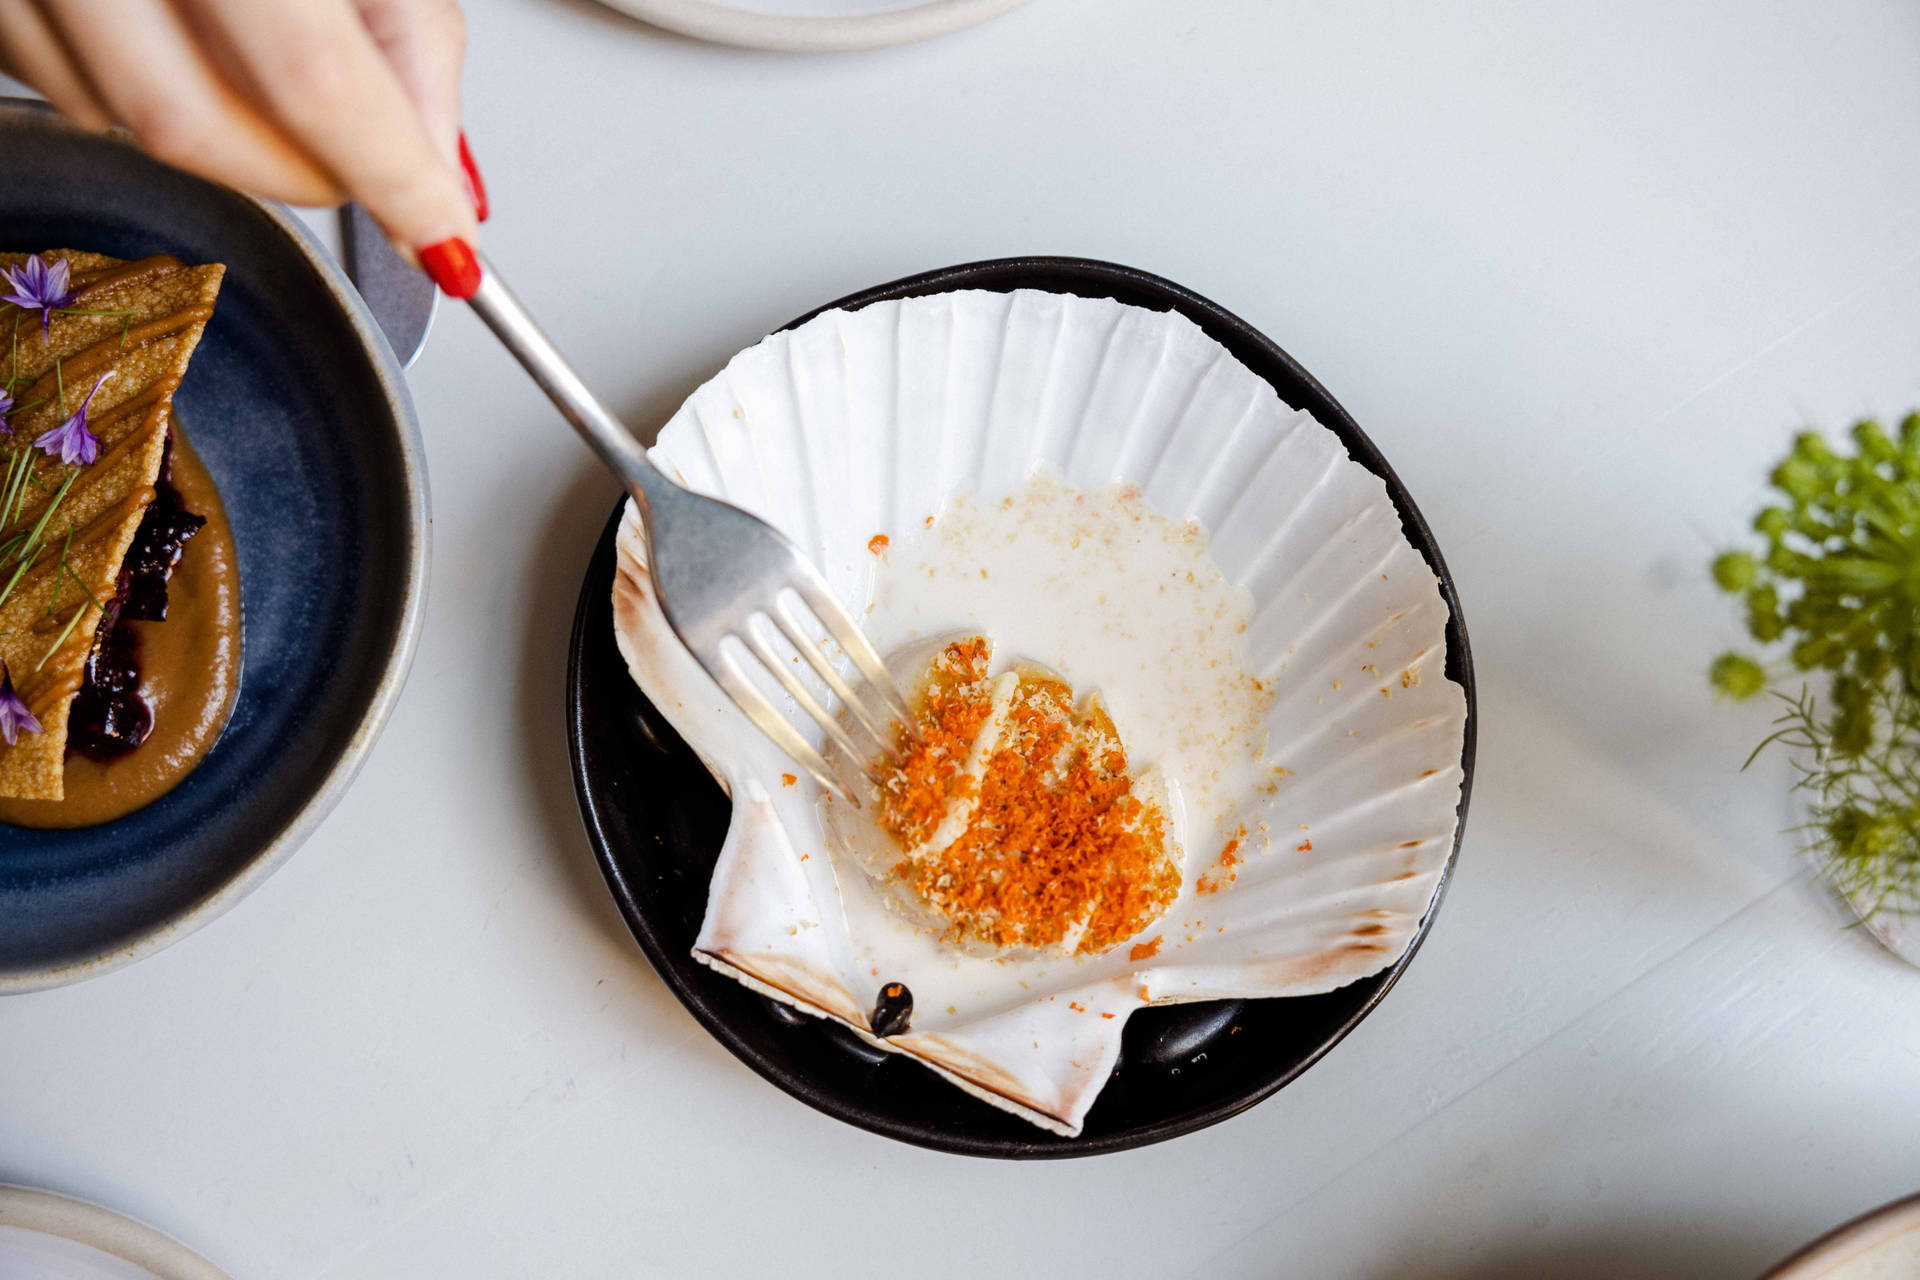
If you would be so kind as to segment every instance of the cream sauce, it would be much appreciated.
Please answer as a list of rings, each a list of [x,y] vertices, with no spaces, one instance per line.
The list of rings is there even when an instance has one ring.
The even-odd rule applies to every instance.
[[[1264,715],[1273,694],[1251,671],[1245,632],[1251,615],[1251,594],[1227,580],[1209,557],[1203,529],[1162,516],[1132,486],[1083,493],[1042,472],[1019,491],[996,501],[959,493],[923,528],[874,548],[874,576],[864,628],[882,653],[903,654],[930,639],[969,632],[993,637],[997,667],[1022,658],[1055,670],[1081,694],[1100,691],[1134,767],[1152,771],[1184,857],[1182,901],[1191,896],[1269,780]],[[915,1029],[937,1031],[950,1022],[946,1008],[1014,1007],[1033,990],[1064,981],[1098,981],[1133,969],[1125,944],[1097,958],[1034,954],[988,959],[940,942],[934,930],[900,912],[887,885],[876,885],[858,862],[878,829],[869,816],[823,800],[822,837],[832,858],[855,973],[908,983],[916,998]]]
[[[1245,631],[1251,615],[1251,594],[1226,579],[1208,555],[1202,528],[1161,516],[1130,486],[1083,494],[1044,474],[1005,499],[983,503],[970,494],[957,494],[933,523],[886,546],[877,568],[865,629],[883,653],[952,631],[978,632],[993,637],[998,669],[1017,656],[1057,671],[1078,693],[1101,692],[1135,770],[1156,767],[1176,799],[1176,837],[1189,856],[1189,877],[1216,856],[1238,823],[1237,814],[1264,778],[1265,714],[1272,692],[1251,672]]]

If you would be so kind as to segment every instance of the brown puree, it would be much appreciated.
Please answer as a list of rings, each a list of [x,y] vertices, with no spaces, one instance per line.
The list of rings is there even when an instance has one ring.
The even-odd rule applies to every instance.
[[[139,634],[140,690],[153,712],[153,729],[142,745],[126,755],[102,764],[70,750],[64,765],[64,800],[0,799],[0,822],[36,828],[74,828],[108,822],[147,805],[173,788],[202,760],[221,734],[237,692],[241,662],[241,606],[237,556],[230,525],[214,482],[176,423],[172,441],[171,480],[186,509],[205,518],[206,524],[188,540],[167,585],[167,621],[130,621]]]

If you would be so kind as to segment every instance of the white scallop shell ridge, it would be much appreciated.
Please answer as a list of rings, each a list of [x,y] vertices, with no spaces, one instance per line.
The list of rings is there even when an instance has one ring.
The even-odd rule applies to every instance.
[[[628,508],[614,589],[616,637],[637,682],[730,790],[734,817],[714,875],[696,956],[768,994],[866,1035],[876,978],[907,981],[917,997],[912,1031],[875,1043],[916,1057],[969,1091],[1055,1132],[1075,1134],[1114,1063],[1127,1014],[1144,1003],[1318,994],[1379,972],[1403,956],[1434,898],[1455,842],[1467,713],[1464,691],[1446,675],[1448,611],[1432,569],[1408,540],[1383,480],[1350,457],[1338,438],[1183,317],[1075,295],[959,291],[828,312],[745,350],[691,396],[662,431],[653,458],[686,484],[754,511],[795,539],[857,616],[870,604],[877,570],[870,539],[910,540],[958,492],[994,502],[1048,472],[1076,491],[1132,484],[1156,513],[1203,527],[1211,562],[1247,596],[1246,661],[1272,691],[1265,713],[1267,784],[1238,810],[1263,845],[1203,894],[1195,886],[1211,851],[1189,851],[1187,885],[1152,956],[1133,962],[1126,947],[1091,962],[958,960],[910,930],[875,941],[861,902],[872,889],[825,850],[814,795],[678,645],[648,593],[637,513]]]

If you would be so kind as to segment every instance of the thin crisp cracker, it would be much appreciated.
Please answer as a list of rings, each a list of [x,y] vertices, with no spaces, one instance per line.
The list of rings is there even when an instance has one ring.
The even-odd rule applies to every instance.
[[[21,732],[11,748],[0,743],[0,798],[63,799],[64,761],[72,703],[81,686],[104,606],[111,602],[123,562],[148,505],[162,464],[172,399],[213,308],[225,270],[219,263],[189,268],[167,254],[131,262],[91,253],[53,249],[38,256],[50,263],[64,258],[70,267],[74,310],[57,313],[43,339],[39,312],[0,308],[0,337],[17,409],[10,415],[11,439],[0,453],[0,463],[72,414],[104,375],[88,411],[88,426],[102,443],[94,464],[80,469],[64,496],[54,500],[73,469],[36,448],[14,519],[0,529],[0,590],[13,580],[0,603],[0,655],[16,690],[42,726],[39,733]],[[19,536],[40,528],[37,552],[21,567]],[[18,266],[29,255],[0,252],[0,267]]]

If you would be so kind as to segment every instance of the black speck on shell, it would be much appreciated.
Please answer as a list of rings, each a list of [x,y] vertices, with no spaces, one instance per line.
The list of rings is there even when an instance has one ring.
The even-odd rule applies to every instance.
[[[904,983],[890,982],[882,984],[877,997],[871,1020],[874,1033],[883,1038],[905,1033],[909,1028],[913,1007],[913,996]]]

